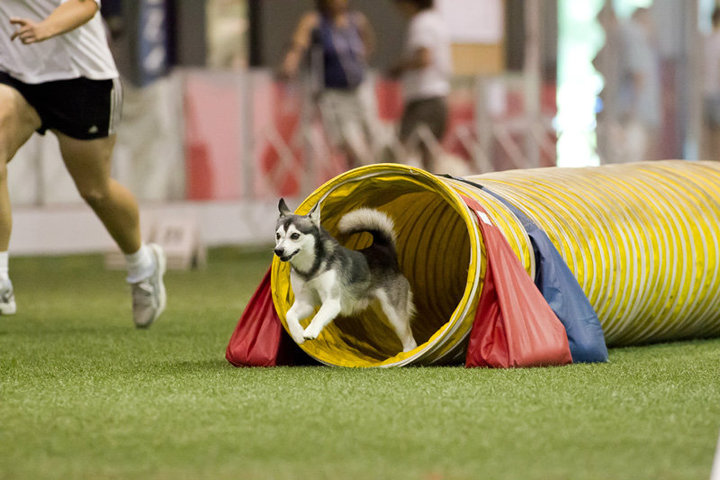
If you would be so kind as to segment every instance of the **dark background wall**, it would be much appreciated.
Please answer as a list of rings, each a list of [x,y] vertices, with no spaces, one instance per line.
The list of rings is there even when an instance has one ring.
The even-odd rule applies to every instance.
[[[315,9],[315,0],[247,0],[249,28],[249,63],[252,67],[275,68],[279,65],[300,17],[305,12]],[[200,66],[205,65],[207,44],[206,39],[205,1],[165,0],[168,9],[169,27],[169,50],[171,65]],[[382,70],[390,66],[401,53],[405,35],[406,21],[399,13],[393,0],[349,0],[350,8],[363,12],[372,24],[377,37],[377,48],[370,62],[372,67]],[[525,9],[524,0],[505,0],[505,65],[509,71],[520,71],[523,66],[525,33]],[[558,30],[557,25],[557,1],[546,0],[542,4],[542,53],[545,79],[553,79],[555,74]],[[118,0],[106,0],[111,3]]]
[[[289,42],[298,20],[304,12],[314,9],[315,4],[314,0],[248,0],[250,16],[250,66],[274,68],[278,65]],[[406,21],[399,13],[392,0],[350,0],[349,6],[364,13],[372,24],[377,36],[377,50],[370,60],[371,66],[382,70],[390,66],[398,57],[402,50],[406,25]],[[505,63],[508,70],[522,71],[524,55],[525,27],[524,0],[505,0]],[[557,39],[557,2],[547,1],[543,3],[542,18],[542,52],[545,78],[554,78],[556,63]]]
[[[505,0],[506,66],[509,71],[522,71],[525,57],[524,53],[525,47],[525,21],[526,21],[524,0]],[[541,31],[542,39],[541,53],[543,64],[543,74],[545,79],[554,79],[556,75],[557,57],[558,23],[558,6],[556,1],[546,1],[542,3]]]
[[[206,22],[206,8],[205,1],[165,0],[175,20],[171,34],[175,46],[174,59],[176,64],[187,66],[202,66],[206,63],[207,49]]]

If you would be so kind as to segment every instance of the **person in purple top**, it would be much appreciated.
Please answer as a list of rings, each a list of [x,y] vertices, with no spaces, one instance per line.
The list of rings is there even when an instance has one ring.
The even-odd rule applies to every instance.
[[[326,135],[331,145],[345,153],[351,167],[371,162],[370,138],[371,124],[368,106],[361,96],[361,86],[366,77],[367,59],[374,47],[375,36],[371,25],[362,13],[348,10],[347,0],[316,0],[316,10],[304,14],[297,25],[288,50],[280,67],[280,78],[291,78],[296,77],[303,59],[308,58],[312,82]]]

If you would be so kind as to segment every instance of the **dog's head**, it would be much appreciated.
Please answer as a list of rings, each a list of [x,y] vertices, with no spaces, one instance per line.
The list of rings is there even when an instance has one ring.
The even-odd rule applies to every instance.
[[[315,242],[318,241],[317,236],[320,226],[320,207],[317,203],[307,215],[294,215],[287,206],[283,198],[281,198],[278,206],[280,214],[276,224],[274,253],[283,261],[289,261],[302,252],[314,252]]]

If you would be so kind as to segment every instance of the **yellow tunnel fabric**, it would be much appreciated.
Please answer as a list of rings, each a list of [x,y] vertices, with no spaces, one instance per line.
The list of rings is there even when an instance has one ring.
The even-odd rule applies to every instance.
[[[563,257],[598,314],[608,345],[621,345],[720,334],[720,273],[718,262],[720,231],[720,165],[710,162],[666,161],[573,169],[551,168],[498,172],[466,178],[497,193],[542,228]],[[379,367],[455,363],[463,359],[486,269],[486,254],[482,237],[460,194],[470,196],[484,205],[531,277],[535,271],[532,246],[520,222],[503,203],[481,189],[461,181],[435,176],[416,168],[394,164],[376,164],[349,171],[322,185],[299,206],[296,213],[305,214],[319,201],[323,226],[335,237],[341,216],[359,207],[378,208],[395,220],[400,266],[412,287],[418,312],[412,324],[418,348],[402,354],[400,343],[384,319],[370,310],[355,318],[338,318],[323,331],[318,339],[302,343],[302,350],[326,365],[353,367]],[[272,269],[273,303],[285,328],[285,315],[293,301],[288,264],[274,259]],[[359,234],[345,245],[351,248],[362,248],[370,240]]]

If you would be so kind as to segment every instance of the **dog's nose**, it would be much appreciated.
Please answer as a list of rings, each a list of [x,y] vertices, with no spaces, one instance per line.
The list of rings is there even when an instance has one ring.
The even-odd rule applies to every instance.
[[[275,248],[274,251],[275,255],[279,256],[277,257],[282,257],[283,251],[283,249],[279,248]]]

